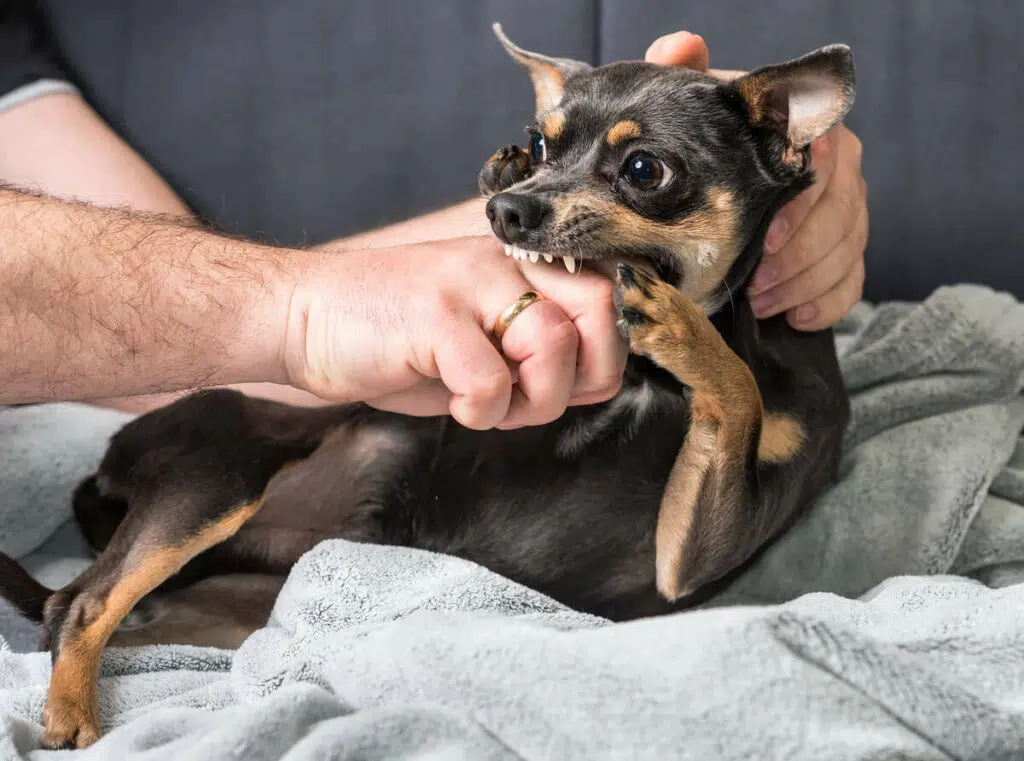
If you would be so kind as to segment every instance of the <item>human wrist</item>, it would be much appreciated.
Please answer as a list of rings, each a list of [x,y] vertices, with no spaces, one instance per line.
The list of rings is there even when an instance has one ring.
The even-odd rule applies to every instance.
[[[313,269],[318,255],[313,252],[240,243],[242,250],[226,252],[228,257],[243,256],[250,262],[258,262],[259,277],[243,285],[239,297],[236,324],[223,326],[224,332],[217,344],[226,348],[223,370],[217,379],[218,383],[235,384],[268,383],[299,386],[294,383],[288,360],[291,336],[301,329],[301,315],[294,312],[301,295],[301,286]]]
[[[266,348],[273,356],[274,375],[270,377],[270,381],[297,388],[333,402],[355,401],[357,397],[346,391],[343,378],[335,377],[330,359],[340,351],[333,344],[345,321],[344,315],[358,297],[360,273],[371,263],[364,260],[364,251],[279,251],[276,281],[269,288],[272,298],[273,338]]]

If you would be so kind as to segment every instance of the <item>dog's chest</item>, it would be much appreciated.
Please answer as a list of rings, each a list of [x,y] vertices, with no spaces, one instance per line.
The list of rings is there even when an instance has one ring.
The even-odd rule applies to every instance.
[[[657,416],[677,412],[686,406],[686,400],[682,393],[671,390],[650,380],[644,379],[627,384],[619,394],[603,407],[588,414],[579,415],[560,435],[556,444],[556,453],[560,458],[570,459],[579,455],[588,447],[602,439],[614,438],[622,445],[628,444],[640,431],[643,425]]]

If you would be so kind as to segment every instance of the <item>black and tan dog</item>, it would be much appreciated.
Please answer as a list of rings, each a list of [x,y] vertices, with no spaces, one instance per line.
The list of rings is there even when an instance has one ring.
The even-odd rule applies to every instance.
[[[61,591],[44,590],[9,559],[4,565],[3,594],[45,628],[43,647],[52,650],[53,673],[44,716],[47,747],[84,747],[99,736],[96,678],[101,651],[116,630],[121,642],[167,639],[232,644],[259,625],[284,575],[300,555],[327,537],[409,546],[465,557],[577,608],[617,620],[676,611],[717,591],[797,518],[833,477],[849,409],[830,331],[797,333],[780,316],[757,323],[744,293],[773,213],[812,182],[808,145],[844,117],[853,101],[854,75],[850,50],[838,45],[725,82],[694,71],[626,61],[601,67],[524,52],[505,39],[501,41],[534,80],[537,118],[527,152],[513,146],[495,153],[480,175],[494,232],[516,258],[607,268],[616,275],[620,323],[632,350],[622,391],[608,403],[570,410],[552,424],[507,432],[467,430],[448,418],[409,418],[357,405],[302,410],[222,391],[202,392],[133,421],[117,434],[97,474],[81,486],[74,500],[79,523],[99,556],[90,568]],[[204,597],[215,604],[186,625]],[[239,589],[264,602],[250,605]]]

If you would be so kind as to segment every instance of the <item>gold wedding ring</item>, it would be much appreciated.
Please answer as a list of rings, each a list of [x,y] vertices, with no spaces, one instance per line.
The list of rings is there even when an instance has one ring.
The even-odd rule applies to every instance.
[[[493,332],[500,341],[512,322],[515,318],[531,305],[536,302],[544,298],[534,291],[527,291],[501,313],[495,321]]]

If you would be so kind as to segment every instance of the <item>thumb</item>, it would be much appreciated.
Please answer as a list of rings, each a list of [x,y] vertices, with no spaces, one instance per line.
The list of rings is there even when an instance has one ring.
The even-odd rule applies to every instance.
[[[707,71],[710,64],[709,51],[703,38],[686,31],[681,31],[658,38],[653,42],[646,52],[645,60],[651,63],[669,66],[681,66],[701,71]]]

